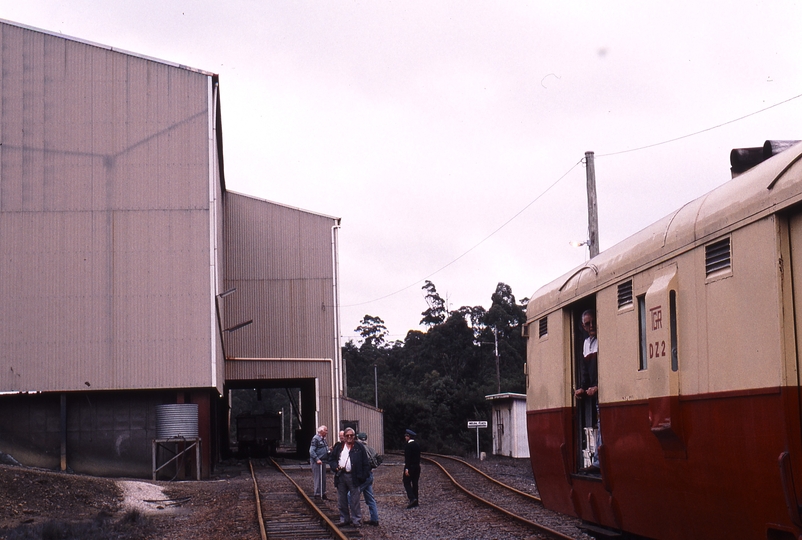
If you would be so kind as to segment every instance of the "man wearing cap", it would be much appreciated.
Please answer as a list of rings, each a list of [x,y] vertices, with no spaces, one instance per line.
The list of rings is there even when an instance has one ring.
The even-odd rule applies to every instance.
[[[345,443],[338,448],[333,449],[330,458],[330,464],[335,470],[335,485],[338,491],[338,504],[340,516],[340,522],[336,525],[343,526],[352,524],[356,527],[360,527],[362,518],[359,487],[366,482],[370,474],[370,466],[365,448],[360,444],[356,443],[355,431],[349,427],[344,430]]]
[[[406,441],[404,453],[405,460],[403,478],[403,482],[409,502],[407,508],[417,507],[419,503],[418,498],[418,487],[421,470],[420,461],[420,448],[417,442],[415,441],[416,433],[410,429],[406,429],[404,437]]]
[[[374,477],[372,471],[373,465],[371,462],[371,471],[368,480],[358,488],[363,492],[365,502],[369,510],[370,520],[366,522],[368,525],[377,526],[379,525],[379,521],[376,501],[373,490],[373,485]],[[367,444],[367,433],[361,432],[357,434],[358,441],[364,446],[370,462],[370,458],[372,455],[376,456],[377,451]]]

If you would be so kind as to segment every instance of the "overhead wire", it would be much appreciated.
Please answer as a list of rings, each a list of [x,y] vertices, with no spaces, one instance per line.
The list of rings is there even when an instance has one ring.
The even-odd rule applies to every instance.
[[[481,240],[457,257],[438,269],[430,273],[424,277],[396,291],[372,300],[360,303],[345,305],[340,307],[356,307],[382,300],[400,293],[426,280],[442,271],[458,261],[474,250],[505,227],[552,189],[580,164],[584,161],[584,156],[561,176],[519,211]]]
[[[605,157],[643,150],[671,143],[698,135],[710,131],[714,130],[764,112],[802,97],[802,94],[800,94],[769,106],[759,110],[705,129],[663,141],[635,148],[613,152],[602,154],[597,154],[596,157]]]
[[[559,183],[581,163],[585,161],[584,156],[561,176],[524,207],[489,234],[466,251],[443,266],[436,270],[408,285],[391,293],[368,301],[340,306],[345,308],[356,307],[373,303],[393,296],[409,289],[417,285],[444,270],[464,257],[489,239],[505,227],[541,198]],[[600,154],[596,154],[596,158],[606,157],[639,151],[671,143],[717,129],[722,127],[745,119],[785,104],[800,98],[802,94],[800,94],[761,109],[739,117],[710,127],[677,137],[635,148]]]

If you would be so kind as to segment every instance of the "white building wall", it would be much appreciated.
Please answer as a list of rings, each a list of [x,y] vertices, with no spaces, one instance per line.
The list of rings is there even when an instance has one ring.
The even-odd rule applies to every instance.
[[[522,394],[514,394],[509,393],[486,396],[486,399],[493,401],[492,412],[493,454],[517,458],[529,458],[528,437],[526,427],[526,396]]]

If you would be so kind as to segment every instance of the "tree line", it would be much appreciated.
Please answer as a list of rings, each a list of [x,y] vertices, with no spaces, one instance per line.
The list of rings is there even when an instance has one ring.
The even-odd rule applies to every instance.
[[[491,405],[484,396],[501,392],[525,393],[524,365],[526,357],[526,342],[522,335],[527,299],[517,302],[510,286],[500,282],[491,296],[490,308],[465,306],[451,312],[433,283],[427,280],[423,288],[427,307],[420,322],[426,331],[410,330],[403,340],[387,342],[387,330],[381,317],[365,314],[356,330],[360,343],[349,340],[342,348],[347,396],[374,405],[378,388],[378,405],[384,412],[385,447],[390,450],[402,448],[404,430],[409,427],[417,431],[422,450],[468,456],[476,449],[476,431],[467,429],[468,420],[485,420],[492,427]],[[480,447],[489,453],[492,442],[491,429],[481,429]],[[378,385],[374,384],[374,368],[378,376]]]

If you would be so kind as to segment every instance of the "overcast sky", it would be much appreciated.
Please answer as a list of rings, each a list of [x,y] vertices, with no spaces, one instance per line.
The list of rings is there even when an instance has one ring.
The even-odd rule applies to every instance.
[[[465,305],[488,307],[497,282],[506,282],[519,300],[585,261],[588,249],[568,245],[587,238],[584,152],[595,151],[601,247],[602,251],[729,179],[729,153],[732,148],[759,146],[767,139],[802,139],[802,96],[802,61],[802,51],[794,23],[802,20],[802,1],[640,2],[317,1],[97,0],[0,0],[0,18],[220,74],[227,188],[231,190],[342,219],[340,254],[342,334],[348,340],[365,313],[383,318],[394,340],[416,327],[426,306],[421,288],[429,278],[453,310]]]

